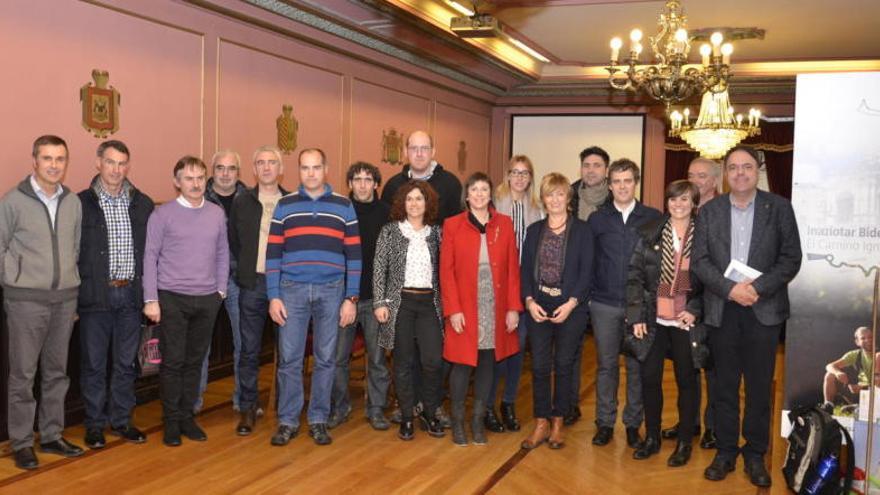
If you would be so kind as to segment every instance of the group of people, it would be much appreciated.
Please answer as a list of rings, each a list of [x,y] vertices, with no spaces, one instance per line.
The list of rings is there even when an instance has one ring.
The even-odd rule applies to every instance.
[[[84,452],[62,437],[68,342],[75,317],[79,315],[87,447],[103,448],[105,428],[131,442],[147,440],[131,421],[141,314],[161,325],[160,393],[166,446],[208,437],[193,418],[201,407],[212,334],[220,306],[225,305],[233,331],[235,383],[233,406],[240,416],[235,433],[250,435],[263,411],[258,399],[259,352],[268,317],[277,327],[277,425],[270,444],[282,447],[298,434],[303,403],[303,362],[309,331],[314,358],[307,416],[308,434],[318,446],[332,443],[329,431],[352,417],[348,369],[358,326],[363,331],[366,355],[366,420],[378,431],[399,423],[398,438],[411,441],[417,424],[433,438],[450,432],[454,445],[487,444],[487,432],[520,431],[515,405],[527,341],[531,354],[534,428],[521,444],[524,449],[564,447],[564,427],[579,420],[582,345],[590,329],[595,339],[597,370],[594,446],[611,442],[617,418],[621,352],[627,374],[622,422],[635,459],[647,459],[659,451],[661,438],[679,439],[667,465],[680,467],[690,460],[692,439],[700,434],[700,371],[706,376],[708,396],[702,446],[718,450],[704,477],[723,480],[742,453],[750,480],[759,487],[771,484],[764,460],[769,440],[771,382],[780,332],[788,313],[787,285],[801,266],[800,242],[792,208],[786,200],[757,189],[759,156],[747,146],[734,147],[722,162],[731,193],[717,194],[722,169],[715,161],[700,158],[691,163],[687,180],[672,181],[665,189],[665,214],[636,200],[640,168],[626,157],[613,161],[601,147],[588,147],[580,155],[581,179],[572,184],[556,171],[538,179],[528,156],[513,155],[497,188],[486,173],[472,173],[463,183],[434,160],[434,141],[425,131],[409,134],[405,148],[408,164],[384,185],[378,167],[358,161],[347,169],[348,195],[339,194],[327,183],[328,163],[323,150],[309,147],[298,154],[299,189],[289,192],[281,188],[282,154],[275,146],[262,146],[253,153],[254,188],[240,182],[241,159],[231,149],[216,152],[209,167],[198,158],[186,155],[173,166],[173,182],[180,196],[157,207],[127,179],[130,154],[125,144],[111,139],[97,147],[97,174],[87,189],[74,196],[62,183],[68,157],[66,142],[55,136],[41,136],[33,145],[33,172],[0,201],[0,271],[10,336],[9,434],[18,467],[37,468],[32,424],[37,405],[31,390],[39,361],[41,383],[39,422],[40,450],[70,457]],[[673,361],[678,391],[679,424],[661,431],[663,366],[667,356]],[[387,417],[391,381],[386,352],[392,355],[394,387],[398,408]],[[750,279],[729,267],[738,263],[761,273]],[[740,381],[745,380],[745,416],[740,423]],[[471,415],[465,410],[472,382]],[[448,395],[451,415],[442,406]]]

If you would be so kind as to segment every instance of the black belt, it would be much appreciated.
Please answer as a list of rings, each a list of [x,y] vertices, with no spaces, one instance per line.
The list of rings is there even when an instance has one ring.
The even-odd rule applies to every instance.
[[[404,287],[401,292],[412,294],[417,294],[422,295],[433,294],[433,288],[408,288]]]

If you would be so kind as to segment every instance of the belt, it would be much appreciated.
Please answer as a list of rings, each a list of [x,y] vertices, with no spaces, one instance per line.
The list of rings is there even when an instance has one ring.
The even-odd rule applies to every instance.
[[[561,288],[555,287],[550,287],[542,285],[538,285],[538,289],[539,291],[548,295],[552,297],[556,297],[561,296],[562,292]]]
[[[107,283],[110,287],[119,288],[129,286],[132,282],[131,280],[123,279],[119,280],[111,280]]]
[[[405,293],[422,295],[433,294],[433,289],[429,288],[403,288],[401,291]]]

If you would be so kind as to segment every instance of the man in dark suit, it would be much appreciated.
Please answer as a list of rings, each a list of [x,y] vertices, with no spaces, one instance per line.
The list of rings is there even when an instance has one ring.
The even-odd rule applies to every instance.
[[[789,314],[787,287],[799,270],[802,258],[798,229],[791,203],[777,195],[757,190],[759,158],[754,150],[746,146],[736,146],[725,155],[724,166],[731,192],[718,197],[701,208],[697,219],[693,250],[693,271],[704,284],[704,320],[710,331],[710,344],[716,367],[716,415],[717,455],[704,474],[707,479],[718,481],[734,470],[737,456],[741,452],[745,461],[745,470],[752,483],[760,487],[770,486],[771,479],[764,462],[769,440],[771,383],[774,372],[776,349],[782,327]],[[724,276],[728,266],[736,260],[762,273],[751,278],[736,273]],[[740,449],[739,391],[741,378],[745,381],[745,409],[742,431],[747,443]]]

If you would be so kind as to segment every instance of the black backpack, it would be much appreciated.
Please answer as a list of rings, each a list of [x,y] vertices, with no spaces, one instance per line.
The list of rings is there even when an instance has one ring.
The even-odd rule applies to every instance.
[[[854,452],[852,439],[848,431],[844,428],[827,412],[817,407],[798,407],[789,413],[792,430],[788,437],[788,447],[785,461],[782,470],[787,486],[796,493],[806,493],[806,489],[813,481],[817,475],[819,463],[830,454],[836,454],[841,467],[845,466],[845,475],[841,477],[841,468],[834,472],[819,493],[827,495],[848,494],[852,485],[854,472]],[[847,441],[843,446],[843,439]]]

